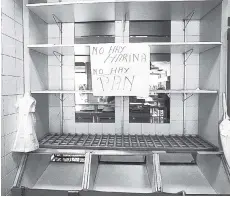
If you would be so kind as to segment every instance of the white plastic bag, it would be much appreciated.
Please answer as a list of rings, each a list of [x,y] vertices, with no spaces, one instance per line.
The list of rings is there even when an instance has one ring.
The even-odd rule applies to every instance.
[[[219,126],[220,132],[221,141],[225,157],[229,166],[230,166],[230,119],[228,115],[227,114],[227,109],[226,96],[224,92],[223,95],[223,100],[224,116],[223,121],[221,122]]]
[[[34,111],[35,113],[36,100],[29,94],[31,93],[25,93],[25,94],[22,98],[21,97],[16,105],[18,109],[19,114],[18,115],[18,126],[16,136],[13,147],[12,151],[15,152],[28,152],[33,151],[39,148],[39,144],[37,138],[35,130],[35,118]]]

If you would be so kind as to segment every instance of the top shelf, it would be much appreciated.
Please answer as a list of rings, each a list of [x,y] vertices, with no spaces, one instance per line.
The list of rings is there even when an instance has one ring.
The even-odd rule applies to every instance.
[[[105,21],[126,20],[147,20],[179,20],[186,19],[187,16],[194,12],[192,20],[199,20],[215,7],[220,4],[222,0],[179,0],[175,1],[169,0],[137,0],[133,1],[129,0],[80,0],[76,2],[43,3],[27,4],[28,8],[46,22],[50,24],[55,23],[53,16],[54,15],[58,18],[64,23],[69,22],[77,22],[100,21]]]
[[[161,42],[159,43],[137,43],[140,45],[149,45],[150,47],[150,53],[184,53],[190,50],[193,50],[193,53],[201,53],[207,50],[211,49],[215,47],[221,46],[221,42],[173,42],[175,43],[169,42]],[[28,45],[27,47],[32,50],[42,53],[46,55],[54,55],[54,51],[62,54],[63,55],[90,55],[90,46],[93,46],[97,44],[85,44],[65,45],[41,44],[37,44],[39,45]]]

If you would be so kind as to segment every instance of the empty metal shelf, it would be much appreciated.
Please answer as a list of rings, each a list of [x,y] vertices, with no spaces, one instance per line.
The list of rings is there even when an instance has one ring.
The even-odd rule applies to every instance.
[[[148,176],[147,170],[145,165],[119,165],[99,164],[97,171],[97,176],[96,176],[94,185],[93,190],[100,191],[124,192],[145,193],[151,193],[152,191],[151,185],[149,181]]]
[[[84,165],[79,163],[78,164],[74,163],[64,163],[50,162],[50,164],[49,165],[33,187],[33,189],[43,189],[64,190],[81,190],[83,175],[83,171]]]
[[[146,151],[150,151],[159,150],[171,152],[182,152],[205,151],[216,151],[218,148],[198,136],[192,135],[130,135],[113,135],[81,134],[61,134],[63,135],[55,134],[47,134],[44,138],[40,140],[40,148],[61,148],[84,149],[107,150],[123,150]]]
[[[174,193],[182,190],[186,191],[186,194],[216,194],[215,190],[212,187],[209,183],[206,178],[202,173],[197,165],[161,165],[161,173],[163,185],[164,192]]]

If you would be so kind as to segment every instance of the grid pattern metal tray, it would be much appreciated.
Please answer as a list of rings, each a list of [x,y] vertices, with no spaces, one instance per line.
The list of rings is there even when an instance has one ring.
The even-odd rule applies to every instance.
[[[49,134],[39,141],[40,148],[59,148],[82,149],[105,150],[120,150],[143,151],[150,151],[185,152],[208,151],[217,151],[218,148],[206,141],[200,137],[195,135],[114,135],[82,134]]]

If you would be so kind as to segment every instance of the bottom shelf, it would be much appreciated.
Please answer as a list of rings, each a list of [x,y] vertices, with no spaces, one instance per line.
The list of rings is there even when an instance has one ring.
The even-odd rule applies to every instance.
[[[71,195],[164,195],[196,195],[229,194],[230,190],[230,182],[228,179],[220,156],[213,154],[173,153],[162,153],[140,152],[135,155],[122,154],[111,160],[114,155],[101,153],[101,151],[94,152],[88,152],[83,155],[73,154],[61,154],[57,155],[49,154],[38,154],[30,153],[24,155],[18,169],[20,176],[16,176],[12,190],[13,195],[60,195],[64,196]],[[133,158],[127,162],[128,156]],[[72,158],[71,160],[66,158]]]
[[[145,165],[137,165],[113,164],[115,165],[109,164],[100,164],[98,167],[97,171],[97,175],[95,179],[93,190],[100,191],[113,192],[117,192],[117,191],[121,192],[140,193],[151,193],[152,189],[148,178],[148,173]]]
[[[170,193],[174,193],[182,190],[187,192],[185,193],[188,194],[207,194],[205,195],[212,194],[216,194],[215,190],[212,187],[208,182],[204,175],[202,173],[197,165],[161,165],[161,169],[162,181],[164,192]]]
[[[142,151],[156,151],[179,152],[184,152],[207,151],[217,151],[218,148],[206,141],[200,137],[195,135],[114,135],[80,134],[61,134],[49,134],[42,138],[39,143],[41,148],[56,148],[79,149],[83,149],[106,150],[119,150]]]
[[[67,163],[50,162],[50,163],[43,173],[39,178],[35,185],[34,184],[33,189],[41,189],[60,190],[81,190],[82,185],[83,173],[84,164],[68,163]]]

